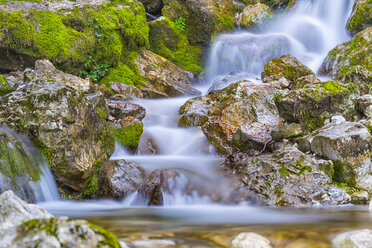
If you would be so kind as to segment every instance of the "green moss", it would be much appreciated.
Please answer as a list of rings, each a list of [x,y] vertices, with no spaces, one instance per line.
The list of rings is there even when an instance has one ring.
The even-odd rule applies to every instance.
[[[280,174],[285,175],[289,174],[290,172],[288,169],[284,168],[280,168],[279,171]]]
[[[370,0],[366,0],[364,1],[356,1],[354,7],[355,8],[357,8],[354,15],[350,18],[347,25],[347,29],[353,33],[357,33],[368,27],[372,25],[372,1]]]
[[[49,218],[51,219],[34,219],[23,222],[23,224],[27,231],[28,230],[40,230],[44,231],[48,234],[53,235],[51,236],[57,237],[57,231],[58,227],[56,223],[54,218]]]
[[[121,144],[126,147],[136,147],[138,146],[140,142],[140,138],[143,132],[143,125],[140,123],[136,123],[134,124],[130,124],[126,126],[119,128],[114,128],[113,131],[116,141],[117,141]]]
[[[141,88],[144,84],[145,79],[138,70],[137,66],[137,70],[133,70],[127,65],[120,63],[119,63],[117,67],[113,68],[107,76],[102,79],[101,83],[106,84],[104,85],[109,86],[113,83],[124,83],[124,84],[136,86],[136,87]]]
[[[0,75],[0,96],[3,96],[15,90],[15,89],[11,87],[7,81]]]
[[[121,248],[121,246],[118,240],[114,234],[108,231],[103,228],[88,222],[84,224],[88,225],[91,228],[97,233],[98,233],[104,237],[104,239],[103,240],[99,242],[98,247],[103,247],[107,246],[113,248]]]
[[[98,190],[98,186],[99,180],[98,174],[96,171],[91,178],[89,182],[85,188],[82,192],[83,197],[93,197],[97,194]]]
[[[355,181],[355,175],[354,171],[351,166],[344,164],[340,162],[336,161],[337,162],[333,162],[334,172],[333,176],[332,178],[335,183],[344,183],[348,185],[350,187],[354,187],[356,182]]]
[[[199,56],[201,55],[201,51],[198,47],[190,45],[187,36],[186,31],[178,28],[172,21],[165,17],[155,21],[150,25],[150,38],[151,50],[155,53],[160,55],[170,60],[178,65],[184,69],[190,71],[194,73],[201,73],[202,69],[200,65],[200,61]]]

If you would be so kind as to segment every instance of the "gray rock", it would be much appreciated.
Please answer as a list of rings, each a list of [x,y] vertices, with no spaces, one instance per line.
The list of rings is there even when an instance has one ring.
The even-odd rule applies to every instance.
[[[370,94],[365,94],[367,95],[360,96],[356,101],[356,108],[359,112],[365,116],[370,117],[372,117],[372,95]]]
[[[232,241],[230,247],[233,248],[272,248],[270,240],[258,234],[250,232],[251,233],[241,233],[236,236]]]
[[[104,198],[111,198],[119,200],[122,199],[130,193],[137,190],[141,184],[144,179],[145,175],[144,169],[135,163],[127,162],[123,160],[117,160],[115,161],[108,161],[102,166],[100,171],[99,186],[98,196]]]
[[[336,248],[367,248],[372,247],[372,230],[365,229],[363,230],[357,230],[349,232],[342,233],[337,236],[332,241],[333,247]]]

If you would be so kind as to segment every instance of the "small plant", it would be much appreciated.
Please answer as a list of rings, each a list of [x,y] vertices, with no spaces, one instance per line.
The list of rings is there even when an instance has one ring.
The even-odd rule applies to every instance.
[[[83,77],[91,79],[92,82],[96,83],[98,82],[109,73],[109,66],[106,64],[100,64],[98,65],[93,63],[92,56],[89,56],[88,59],[84,65],[84,69],[79,71],[79,75],[82,77]]]
[[[186,28],[186,19],[182,17],[180,17],[174,22],[177,28],[183,30],[187,29]]]

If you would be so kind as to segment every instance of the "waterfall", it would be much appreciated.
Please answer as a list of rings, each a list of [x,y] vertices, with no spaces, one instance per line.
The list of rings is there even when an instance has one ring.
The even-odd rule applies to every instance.
[[[47,164],[31,141],[26,136],[18,134],[9,129],[4,127],[0,127],[0,192],[8,190],[12,190],[19,196],[25,200],[32,202],[54,201],[59,199],[57,187],[50,170]]]

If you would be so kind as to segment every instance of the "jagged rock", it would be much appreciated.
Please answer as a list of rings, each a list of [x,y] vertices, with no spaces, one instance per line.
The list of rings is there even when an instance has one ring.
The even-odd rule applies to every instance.
[[[128,100],[133,100],[137,98],[143,98],[143,94],[141,90],[131,85],[129,85],[122,83],[114,83],[110,85],[110,91],[111,89],[114,93],[114,95],[112,96],[107,95],[107,97],[113,100],[119,100],[123,101]]]
[[[303,138],[299,144],[300,149],[304,151],[310,151],[321,157],[334,161],[334,178],[337,182],[349,184],[348,186],[370,191],[372,187],[371,155],[372,153],[372,136],[366,127],[359,123],[351,122],[344,122],[342,123],[331,123]]]
[[[145,134],[141,136],[140,144],[137,151],[139,155],[156,155],[160,154],[160,149],[158,145],[157,145],[155,141],[151,136]]]
[[[328,81],[317,84],[304,86],[303,88],[287,92],[285,91],[281,91],[275,95],[274,100],[279,112],[280,116],[289,122],[301,123],[304,131],[309,132],[321,127],[327,123],[334,114],[341,114],[347,119],[354,118],[358,118],[354,103],[354,99],[358,96],[354,94],[355,92],[355,87],[351,84],[346,85],[338,83],[334,81]]]
[[[54,217],[45,210],[38,206],[25,203],[14,195],[10,190],[0,195],[0,247],[8,248],[47,247],[55,248],[64,247],[85,247],[89,248],[102,247],[120,248],[120,245],[116,237],[111,233],[99,227],[82,220],[69,220],[65,217]]]
[[[139,68],[142,75],[146,77],[151,85],[153,87],[158,91],[163,93],[165,96],[172,97],[183,95],[200,95],[200,91],[193,88],[191,86],[193,79],[193,74],[189,72],[183,70],[168,60],[148,50],[144,50],[142,55],[137,57],[136,61],[135,61]]]
[[[135,163],[127,162],[123,160],[107,161],[101,168],[100,172],[98,196],[104,198],[111,198],[119,200],[122,199],[130,193],[137,190],[141,184],[144,179],[145,173],[144,169]]]
[[[372,70],[370,64],[372,60],[372,26],[355,35],[350,41],[337,45],[334,49],[329,52],[319,71],[319,75],[325,75],[333,77],[335,79],[345,83],[353,83],[361,93],[371,93],[371,87],[370,82],[372,82]]]
[[[132,116],[140,120],[141,120],[145,117],[146,113],[146,112],[145,108],[137,104],[127,103],[120,102],[108,101],[107,105],[109,109],[110,115],[114,117],[116,119],[122,119],[129,116]]]
[[[281,126],[278,130],[276,130],[272,131],[271,135],[275,141],[281,141],[282,139],[286,139],[290,140],[298,138],[302,136],[303,134],[302,127],[300,124],[296,123],[289,123],[291,124]]]
[[[272,242],[266,238],[262,236],[255,233],[239,233],[232,241],[230,247],[233,248],[269,248],[273,247],[269,244]]]
[[[301,88],[305,85],[314,82],[320,82],[316,78],[314,72],[311,71],[311,69],[304,65],[294,57],[288,54],[283,56],[279,58],[275,58],[267,62],[264,67],[264,70],[261,75],[262,81],[265,83],[269,83],[273,85],[278,85],[283,89],[287,88],[295,90]]]
[[[271,130],[276,129],[281,125],[281,119],[278,114],[277,110],[272,99],[276,91],[269,86],[261,85],[257,85],[248,81],[239,81],[221,90],[211,91],[208,95],[191,99],[186,102],[180,109],[181,116],[179,122],[179,126],[201,126],[204,133],[208,139],[216,148],[219,153],[226,154],[239,150],[257,149],[262,150],[271,139]]]
[[[49,79],[48,72],[44,74],[44,70],[27,71],[27,85],[2,97],[0,109],[0,123],[9,127],[17,132],[27,134],[41,150],[48,162],[56,179],[58,184],[66,190],[77,193],[82,193],[87,196],[92,195],[97,189],[97,185],[92,184],[97,176],[97,172],[101,162],[107,161],[114,148],[114,138],[105,120],[101,118],[87,98],[80,92],[71,87],[56,80]]]
[[[322,204],[342,204],[350,202],[350,196],[342,189],[332,185],[332,162],[327,160],[317,159],[315,156],[303,153],[294,146],[284,144],[271,154],[262,154],[254,157],[248,156],[243,153],[228,156],[220,166],[229,173],[234,175],[241,181],[241,190],[248,191],[255,193],[258,199],[261,199],[264,205],[292,206],[296,207],[307,206]]]
[[[372,95],[368,94],[361,96],[356,99],[356,108],[359,112],[365,116],[370,117],[372,117]]]
[[[353,34],[355,34],[371,26],[372,26],[372,2],[368,0],[359,0],[355,1],[351,15],[349,18],[346,26],[347,30]]]
[[[256,4],[247,6],[239,16],[239,20],[240,26],[247,29],[254,28],[258,28],[264,26],[267,21],[273,17],[270,7],[264,4],[258,3]]]
[[[349,232],[342,233],[336,236],[337,237],[332,240],[333,247],[336,248],[363,248],[372,247],[372,230],[365,229],[363,230],[357,230]]]

